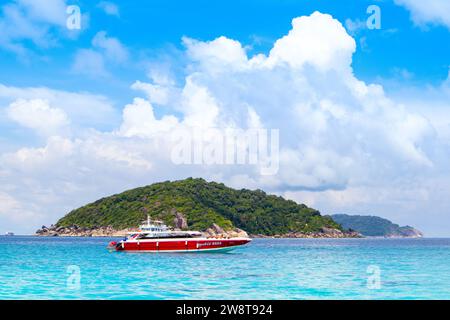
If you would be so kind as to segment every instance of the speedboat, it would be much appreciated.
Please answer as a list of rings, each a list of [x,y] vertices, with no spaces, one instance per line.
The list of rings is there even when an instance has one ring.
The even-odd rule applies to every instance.
[[[201,233],[197,231],[183,231],[171,230],[161,221],[150,220],[148,216],[146,223],[140,226],[139,230],[135,232],[129,232],[126,238],[117,242],[115,241],[109,242],[108,249],[112,251],[127,251],[150,252],[204,252],[229,251],[239,246],[249,243],[252,239],[244,237],[238,237],[230,238],[217,236],[215,237],[206,237]]]

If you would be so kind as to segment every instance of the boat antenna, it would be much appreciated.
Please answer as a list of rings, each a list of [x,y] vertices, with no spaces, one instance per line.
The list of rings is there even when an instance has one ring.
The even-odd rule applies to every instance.
[[[148,213],[147,216],[147,225],[150,225],[150,217]]]

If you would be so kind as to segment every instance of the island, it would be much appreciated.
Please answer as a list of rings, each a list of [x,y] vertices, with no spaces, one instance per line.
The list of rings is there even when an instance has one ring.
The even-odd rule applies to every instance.
[[[403,238],[419,238],[423,237],[423,233],[420,231],[410,226],[400,226],[386,219],[377,216],[363,215],[336,214],[331,216],[333,220],[342,225],[345,229],[354,230],[360,233],[364,236],[369,237]]]
[[[317,210],[279,196],[268,194],[261,190],[234,189],[217,182],[209,182],[200,178],[188,178],[183,180],[156,183],[100,199],[70,212],[50,227],[43,226],[35,234],[43,236],[122,236],[131,231],[135,230],[148,215],[153,219],[160,220],[172,228],[183,230],[189,229],[201,231],[208,235],[267,237],[310,238],[353,238],[361,236],[357,231],[347,230],[329,216],[324,216]]]

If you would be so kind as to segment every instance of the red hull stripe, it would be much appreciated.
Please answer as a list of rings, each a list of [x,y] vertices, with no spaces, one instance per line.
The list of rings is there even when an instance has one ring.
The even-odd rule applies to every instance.
[[[207,250],[227,248],[243,245],[251,241],[248,239],[216,239],[194,240],[184,240],[180,239],[167,241],[167,240],[156,240],[128,241],[121,242],[117,247],[117,250],[122,251],[174,251]]]

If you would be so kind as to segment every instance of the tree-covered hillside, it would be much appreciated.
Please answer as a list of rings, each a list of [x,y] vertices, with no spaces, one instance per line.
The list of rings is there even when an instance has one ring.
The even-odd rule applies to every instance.
[[[189,178],[184,180],[158,183],[124,192],[119,194],[104,198],[80,208],[72,211],[57,222],[57,226],[67,227],[74,225],[82,227],[92,227],[111,226],[117,229],[136,227],[145,219],[148,213],[152,218],[165,221],[167,225],[173,226],[175,215],[180,212],[187,220],[189,229],[205,230],[214,223],[227,230],[237,227],[246,231],[251,234],[261,234],[268,235],[283,234],[291,232],[318,232],[324,227],[329,228],[342,229],[340,225],[336,223],[328,216],[321,216],[319,212],[302,204],[273,195],[269,195],[260,190],[237,190],[227,187],[223,184],[197,179]]]

